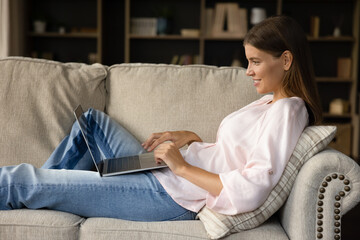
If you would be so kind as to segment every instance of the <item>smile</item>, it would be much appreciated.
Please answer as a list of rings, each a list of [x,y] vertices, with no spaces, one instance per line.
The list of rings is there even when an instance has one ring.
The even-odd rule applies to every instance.
[[[254,86],[258,86],[259,85],[261,80],[253,80],[254,82]]]

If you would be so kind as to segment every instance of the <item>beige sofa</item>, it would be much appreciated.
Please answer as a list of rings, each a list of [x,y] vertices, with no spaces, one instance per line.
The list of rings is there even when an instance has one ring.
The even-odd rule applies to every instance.
[[[0,139],[0,166],[11,165],[27,162],[39,167],[43,164],[57,145],[68,132],[74,120],[72,110],[80,103],[85,108],[91,107],[105,111],[142,141],[153,132],[183,129],[194,131],[205,141],[214,141],[219,123],[225,116],[259,97],[244,69],[227,67],[220,68],[208,66],[183,66],[144,64],[120,64],[109,67],[98,64],[90,65],[75,63],[62,63],[34,59],[14,58],[0,59],[0,123],[2,127]],[[222,226],[222,222],[206,226],[206,216],[200,220],[175,222],[133,222],[115,219],[101,218],[91,218],[87,219],[69,213],[46,210],[34,210],[26,209],[6,211],[0,211],[0,239],[174,239],[203,239],[221,237],[227,235],[225,239],[318,239],[333,239],[341,235],[335,225],[341,223],[341,217],[360,201],[360,168],[354,161],[341,153],[331,149],[325,149],[311,157],[305,162],[295,180],[284,192],[288,191],[291,195],[283,194],[285,205],[269,219],[263,217],[264,223],[255,228],[241,225],[244,229],[253,228],[246,231],[237,232],[235,227],[223,235],[213,236],[211,232]]]

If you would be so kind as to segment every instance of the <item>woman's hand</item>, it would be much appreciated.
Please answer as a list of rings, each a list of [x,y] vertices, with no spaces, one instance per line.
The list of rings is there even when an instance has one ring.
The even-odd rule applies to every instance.
[[[211,173],[197,167],[193,166],[189,164],[185,161],[176,145],[172,142],[160,144],[158,148],[154,152],[155,159],[157,162],[164,161],[175,175],[181,176],[196,185],[204,189],[213,195],[218,196],[222,190],[223,186],[218,174]]]
[[[178,149],[182,147],[186,144],[190,144],[195,141],[202,142],[202,141],[195,133],[187,131],[177,131],[175,132],[171,132],[155,133],[150,136],[142,145],[147,151],[151,151],[157,148],[154,152],[155,160],[158,162],[164,161],[174,174],[182,177],[186,179],[196,185],[204,189],[210,193],[215,196],[219,195],[223,187],[222,183],[218,174],[211,173],[197,167],[191,165],[185,161]],[[165,141],[171,141],[166,143]]]
[[[174,143],[178,149],[186,145],[186,144],[190,145],[193,142],[202,142],[201,138],[199,136],[192,132],[188,131],[166,131],[168,132],[153,133],[142,145],[148,152],[152,151],[158,146],[166,141],[170,141]]]
[[[157,149],[154,152],[155,161],[160,162],[162,161],[166,163],[168,167],[172,170],[174,174],[179,175],[184,168],[189,165],[184,159],[181,154],[177,146],[172,142],[166,142],[168,143],[163,143],[159,145]]]

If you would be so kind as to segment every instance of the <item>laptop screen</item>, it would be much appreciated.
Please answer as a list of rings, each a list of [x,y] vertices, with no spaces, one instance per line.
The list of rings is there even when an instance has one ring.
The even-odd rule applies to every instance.
[[[97,170],[101,175],[100,169],[99,171],[98,165],[96,159],[100,160],[100,152],[98,149],[98,147],[89,131],[88,125],[82,108],[80,104],[74,111],[75,117],[79,125],[79,127],[81,131],[85,142],[89,150],[89,152]]]

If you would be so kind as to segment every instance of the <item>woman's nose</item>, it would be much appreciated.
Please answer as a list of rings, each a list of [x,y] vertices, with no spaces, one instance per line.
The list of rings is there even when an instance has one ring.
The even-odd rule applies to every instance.
[[[249,66],[246,71],[246,75],[249,76],[255,75],[254,74],[254,72],[253,71]]]

